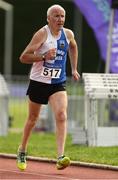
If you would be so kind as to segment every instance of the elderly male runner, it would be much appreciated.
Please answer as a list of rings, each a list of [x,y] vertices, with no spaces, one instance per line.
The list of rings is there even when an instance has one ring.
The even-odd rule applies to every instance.
[[[20,170],[25,170],[27,166],[26,157],[27,147],[29,136],[30,138],[31,131],[35,124],[40,112],[42,104],[46,104],[49,103],[55,116],[56,124],[57,153],[58,158],[57,160],[56,167],[60,170],[66,168],[70,163],[70,158],[64,155],[64,149],[67,131],[67,94],[65,85],[66,79],[66,64],[67,52],[69,52],[69,56],[71,64],[72,75],[75,80],[78,80],[80,76],[77,70],[78,50],[76,42],[74,38],[74,34],[70,29],[64,28],[65,16],[65,12],[64,8],[59,5],[52,5],[47,11],[47,20],[48,24],[43,27],[36,32],[28,45],[23,52],[20,57],[20,62],[27,64],[33,64],[31,69],[30,76],[30,81],[27,93],[29,97],[28,103],[29,111],[28,117],[25,125],[22,140],[20,145],[18,149],[17,160],[17,165]]]

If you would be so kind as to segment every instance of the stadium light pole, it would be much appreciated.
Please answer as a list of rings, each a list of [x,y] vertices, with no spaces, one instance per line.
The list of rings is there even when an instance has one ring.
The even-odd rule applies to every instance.
[[[12,71],[12,43],[13,27],[13,5],[9,4],[10,3],[5,2],[2,0],[0,0],[0,8],[4,10],[5,12],[5,35],[4,50],[4,74],[7,75],[11,75]]]
[[[112,34],[113,30],[114,20],[115,9],[118,9],[118,0],[112,0],[111,5],[111,12],[110,19],[109,28],[108,37],[109,39],[108,40],[107,55],[106,60],[105,73],[109,73],[110,71],[110,66],[111,56],[112,42]]]

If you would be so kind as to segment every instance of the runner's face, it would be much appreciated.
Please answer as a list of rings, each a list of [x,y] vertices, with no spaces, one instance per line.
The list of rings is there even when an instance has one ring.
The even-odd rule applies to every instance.
[[[65,12],[61,9],[56,9],[54,10],[53,10],[51,14],[48,18],[48,21],[51,27],[56,30],[58,31],[61,30],[64,25],[65,21]]]

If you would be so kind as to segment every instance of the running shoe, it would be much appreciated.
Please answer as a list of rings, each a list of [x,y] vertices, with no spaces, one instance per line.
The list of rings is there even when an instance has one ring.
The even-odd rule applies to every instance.
[[[58,170],[60,170],[64,169],[70,165],[70,158],[65,156],[60,156],[57,161],[57,162],[56,166]]]
[[[17,167],[21,170],[25,170],[27,166],[26,159],[26,155],[27,153],[23,151],[18,150],[17,157]]]

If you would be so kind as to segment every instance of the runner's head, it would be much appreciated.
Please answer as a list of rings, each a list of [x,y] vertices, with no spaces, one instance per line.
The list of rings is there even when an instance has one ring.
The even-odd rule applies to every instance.
[[[59,5],[54,5],[50,7],[47,11],[47,19],[49,26],[53,29],[59,30],[63,28],[62,27],[64,26],[65,21],[65,17],[66,13],[63,7]]]

